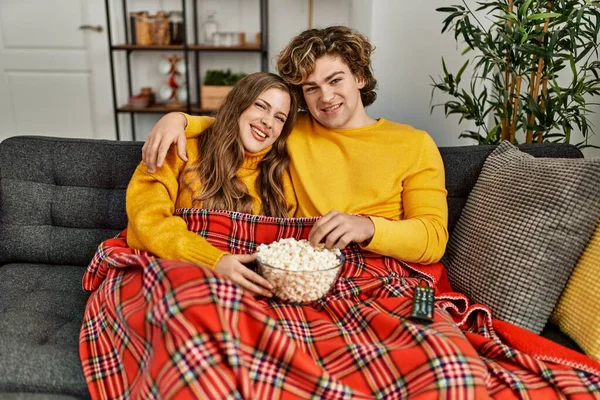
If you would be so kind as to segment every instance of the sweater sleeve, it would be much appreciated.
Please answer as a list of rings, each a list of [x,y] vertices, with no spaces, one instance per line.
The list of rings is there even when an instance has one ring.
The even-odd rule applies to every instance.
[[[195,138],[199,136],[206,127],[208,117],[199,116],[195,116],[183,113],[186,119],[187,123],[185,130],[185,135],[187,139]],[[214,121],[211,117],[211,122]]]
[[[425,134],[420,146],[418,159],[408,176],[403,182],[402,203],[403,215],[401,220],[396,221],[374,216],[370,217],[375,227],[375,234],[365,249],[406,261],[427,264],[439,261],[444,254],[448,238],[447,224],[448,214],[446,195],[444,165],[436,145],[429,135]]]
[[[222,256],[226,253],[213,246],[200,236],[188,230],[185,221],[180,217],[174,215],[175,205],[179,189],[179,176],[186,165],[176,156],[176,147],[171,147],[164,166],[155,173],[149,174],[144,164],[140,163],[134,173],[126,191],[126,209],[128,220],[127,242],[129,246],[136,249],[148,251],[161,258],[191,262],[203,265],[213,269]],[[197,141],[189,141],[188,148]]]

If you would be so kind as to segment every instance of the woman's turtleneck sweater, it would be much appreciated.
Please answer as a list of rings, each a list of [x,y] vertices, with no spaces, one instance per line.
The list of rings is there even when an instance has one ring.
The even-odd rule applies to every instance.
[[[149,173],[145,165],[141,162],[135,171],[127,189],[126,200],[126,208],[128,219],[127,241],[129,246],[136,249],[148,251],[161,258],[193,262],[213,269],[222,256],[228,253],[213,246],[196,233],[189,231],[185,222],[181,217],[173,215],[176,209],[183,208],[202,207],[193,201],[194,195],[198,195],[202,183],[195,179],[189,186],[183,184],[183,170],[198,159],[198,138],[187,141],[186,147],[188,162],[182,161],[177,155],[175,146],[171,147],[163,166],[154,173]],[[246,186],[252,199],[252,214],[258,214],[261,209],[261,201],[255,184],[260,172],[258,165],[270,147],[256,153],[246,153],[243,164],[236,174]],[[283,184],[289,215],[293,215],[296,208],[296,202],[289,174],[284,174]],[[214,119],[205,117],[193,128],[203,131],[213,124]]]

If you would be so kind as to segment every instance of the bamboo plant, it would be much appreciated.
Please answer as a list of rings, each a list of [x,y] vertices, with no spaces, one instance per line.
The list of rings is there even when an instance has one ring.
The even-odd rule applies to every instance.
[[[442,105],[446,116],[458,114],[461,120],[473,121],[476,128],[463,131],[459,136],[474,139],[481,144],[496,144],[503,140],[509,140],[514,143],[551,141],[571,143],[571,136],[575,128],[581,132],[583,140],[575,144],[579,147],[588,147],[588,136],[593,132],[589,118],[595,95],[600,94],[600,63],[598,59],[598,34],[600,30],[600,0],[506,0],[471,3],[473,8],[464,0],[462,4],[436,9],[446,15],[441,33],[454,32],[455,41],[467,44],[463,54],[475,54],[471,59],[467,59],[456,74],[450,73],[442,57],[443,75],[433,79],[432,101],[437,90],[451,97],[445,103],[433,105],[431,110]],[[470,63],[474,72],[466,88],[463,87],[463,75]]]

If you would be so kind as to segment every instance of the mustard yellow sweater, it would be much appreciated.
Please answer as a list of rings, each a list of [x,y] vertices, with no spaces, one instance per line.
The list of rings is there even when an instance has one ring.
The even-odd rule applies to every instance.
[[[446,196],[444,167],[437,146],[426,132],[381,118],[373,125],[352,129],[327,129],[315,121],[307,114],[302,114],[288,140],[288,148],[291,158],[291,175],[298,202],[297,217],[323,215],[332,210],[350,213],[369,215],[375,226],[375,234],[365,249],[406,261],[426,264],[438,261],[443,256],[448,238],[447,223],[448,214]],[[198,117],[186,116],[189,128],[199,123]]]
[[[213,268],[223,255],[227,254],[208,243],[204,238],[188,230],[185,222],[180,216],[174,216],[174,211],[179,208],[201,207],[191,201],[201,188],[201,182],[193,182],[189,191],[183,184],[183,172],[187,165],[198,159],[198,138],[187,141],[186,148],[189,162],[185,163],[177,157],[175,145],[171,147],[164,164],[156,173],[150,174],[143,163],[139,164],[128,186],[126,196],[126,208],[128,219],[127,241],[130,247],[150,252],[162,258],[192,262]],[[253,215],[260,212],[261,202],[255,187],[255,183],[259,174],[258,164],[270,147],[258,153],[247,153],[242,166],[236,175],[246,184],[253,201],[252,208]],[[297,205],[289,175],[285,174],[283,188],[287,203],[289,215],[294,215]],[[214,119],[207,117],[196,117],[194,126],[189,126],[185,133],[196,137],[213,123]]]

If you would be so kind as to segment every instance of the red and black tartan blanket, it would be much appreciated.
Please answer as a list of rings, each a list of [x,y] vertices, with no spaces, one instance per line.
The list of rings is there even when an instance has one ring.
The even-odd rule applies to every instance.
[[[448,398],[453,399],[512,398],[600,398],[600,368],[590,359],[564,351],[560,356],[527,354],[505,343],[515,339],[516,327],[506,340],[499,335],[489,309],[481,305],[471,305],[465,295],[449,292],[441,264],[430,266],[412,265],[350,247],[344,250],[345,262],[339,279],[330,293],[320,300],[306,305],[287,304],[275,299],[256,298],[209,269],[190,263],[159,259],[148,253],[128,248],[124,233],[101,244],[83,279],[83,287],[92,293],[87,305],[80,335],[80,357],[92,399],[160,398],[271,399],[355,399]],[[236,213],[186,209],[179,211],[191,230],[197,232],[214,245],[235,254],[254,252],[257,245],[285,237],[306,238],[316,218],[280,219]],[[434,322],[426,325],[409,319],[415,286],[423,279],[437,288]],[[541,337],[524,333],[527,342]],[[547,349],[548,341],[537,347]]]

